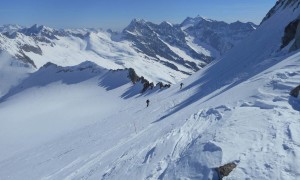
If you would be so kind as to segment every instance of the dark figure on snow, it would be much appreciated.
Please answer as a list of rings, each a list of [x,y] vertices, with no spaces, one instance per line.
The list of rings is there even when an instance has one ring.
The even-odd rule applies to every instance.
[[[183,83],[180,84],[180,89],[182,89]]]
[[[147,108],[149,106],[150,100],[148,98],[146,102],[147,104]]]

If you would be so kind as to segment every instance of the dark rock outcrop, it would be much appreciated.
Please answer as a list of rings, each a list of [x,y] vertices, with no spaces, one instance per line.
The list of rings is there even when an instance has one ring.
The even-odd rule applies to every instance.
[[[294,42],[290,48],[289,50],[290,52],[295,51],[299,49],[300,49],[300,22],[299,24],[300,20],[300,19],[295,20],[298,21],[298,24],[296,28],[296,34],[295,32]]]
[[[32,52],[36,54],[43,55],[41,48],[39,46],[35,47],[27,44],[24,44],[21,48],[23,51],[28,52]]]
[[[16,55],[15,57],[20,60],[26,64],[30,64],[31,65],[35,68],[37,68],[33,60],[25,54],[23,53],[25,52],[20,51],[20,54]]]
[[[217,168],[216,169],[217,172],[220,180],[222,180],[224,177],[229,175],[233,170],[234,169],[235,169],[237,165],[234,163],[230,163],[226,164]]]
[[[292,90],[290,91],[290,95],[296,98],[299,96],[300,90],[300,85],[298,86]]]
[[[137,84],[135,83],[140,82],[143,86],[143,87],[141,91],[141,93],[143,93],[147,91],[149,89],[153,90],[151,89],[155,88],[154,83],[149,81],[150,80],[145,79],[142,75],[141,77],[138,76],[133,68],[129,68],[128,71],[128,76],[127,76],[131,81],[133,84]],[[160,87],[160,89],[164,88],[168,88],[172,85],[168,84],[164,84],[161,82],[160,82],[155,85]]]
[[[289,23],[287,27],[285,28],[284,35],[282,39],[282,42],[281,49],[285,47],[294,39],[295,39],[296,35],[297,29],[299,25],[300,20],[298,19],[295,20]]]
[[[132,82],[134,84],[139,80],[139,76],[138,76],[133,68],[129,68],[128,70],[129,72],[128,73],[128,77]]]

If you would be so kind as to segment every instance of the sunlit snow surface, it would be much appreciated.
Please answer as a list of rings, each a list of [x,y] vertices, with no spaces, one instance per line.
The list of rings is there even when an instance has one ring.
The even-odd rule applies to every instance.
[[[274,53],[279,49],[285,26],[299,14],[299,8],[294,11],[290,9],[277,13],[259,27],[251,36],[230,52],[222,59],[213,63],[194,75],[183,81],[184,85],[182,89],[176,84],[165,90],[156,89],[140,95],[137,88],[126,77],[126,72],[111,72],[87,62],[74,67],[69,67],[70,71],[58,72],[56,66],[50,66],[30,75],[1,99],[0,108],[0,179],[218,179],[214,168],[230,162],[235,162],[237,167],[226,179],[300,179],[300,173],[300,115],[300,103],[298,99],[289,96],[289,91],[299,85],[300,73],[300,51],[288,54],[283,51],[278,54]],[[146,99],[150,99],[150,107],[146,107]],[[81,67],[94,67],[81,70]]]

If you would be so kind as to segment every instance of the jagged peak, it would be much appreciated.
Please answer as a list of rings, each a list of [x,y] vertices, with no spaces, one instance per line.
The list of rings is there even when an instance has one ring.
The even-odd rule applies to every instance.
[[[42,33],[51,34],[55,32],[56,31],[52,28],[42,25],[35,24],[33,25],[32,26],[28,28],[24,28],[19,31],[20,32],[26,35],[40,35]]]
[[[293,11],[298,8],[300,7],[300,3],[299,0],[277,0],[276,3],[266,15],[263,19],[261,23],[260,24],[264,23],[267,20],[271,17],[278,12],[283,10],[287,8],[293,8]]]
[[[213,20],[204,16],[198,15],[193,19],[201,20],[204,21],[202,20],[210,22],[216,21],[214,20]]]
[[[145,28],[149,28],[148,23],[151,23],[143,19],[139,19],[135,18],[136,19],[133,19],[129,25],[123,30],[123,32],[130,33],[136,33],[136,30]]]
[[[35,24],[29,28],[27,29],[33,29],[39,31],[48,31],[53,32],[54,30],[55,29],[42,25]]]
[[[228,25],[234,26],[238,26],[247,27],[255,29],[259,26],[254,23],[250,22],[242,22],[239,20],[236,21],[231,23]]]
[[[134,18],[131,22],[131,23],[135,23],[136,25],[136,23],[141,24],[145,24],[148,22],[146,20],[137,18]]]
[[[173,24],[167,21],[164,21],[160,23],[160,26],[168,26],[173,27]]]
[[[199,15],[193,18],[194,17],[187,17],[181,24],[181,26],[193,25],[197,24],[201,22],[218,22],[215,20],[213,20]]]

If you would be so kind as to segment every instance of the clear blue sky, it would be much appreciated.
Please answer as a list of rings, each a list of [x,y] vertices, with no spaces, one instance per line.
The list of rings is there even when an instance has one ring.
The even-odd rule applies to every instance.
[[[231,22],[238,20],[243,21],[251,21],[258,24],[271,7],[275,4],[276,0],[1,0],[0,13],[0,24],[19,24],[27,26],[35,24],[41,24],[53,27],[60,28],[93,27],[111,28],[115,30],[120,30],[129,24],[133,18],[139,18],[158,23],[164,20],[174,23],[181,23],[187,16],[194,17],[199,15],[213,19]]]

